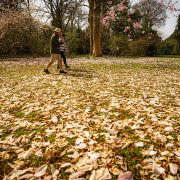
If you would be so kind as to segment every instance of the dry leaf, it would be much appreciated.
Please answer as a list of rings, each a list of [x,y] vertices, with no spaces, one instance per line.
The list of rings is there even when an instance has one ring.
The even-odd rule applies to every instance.
[[[33,149],[32,148],[28,150],[23,152],[18,155],[18,159],[26,159],[30,157],[33,153]]]
[[[176,175],[178,170],[178,165],[173,163],[170,163],[169,165],[170,171],[172,175]]]
[[[137,142],[136,144],[135,142],[135,147],[143,147],[144,145],[144,143],[142,142]]]
[[[163,169],[159,164],[154,163],[153,165],[153,169],[152,170],[154,174],[159,175],[163,174],[165,171],[164,167]]]
[[[128,171],[128,172],[121,174],[119,176],[117,180],[133,180],[132,172]]]
[[[44,165],[43,165],[37,169],[36,168],[35,175],[33,176],[38,177],[44,176],[48,167],[46,164]]]

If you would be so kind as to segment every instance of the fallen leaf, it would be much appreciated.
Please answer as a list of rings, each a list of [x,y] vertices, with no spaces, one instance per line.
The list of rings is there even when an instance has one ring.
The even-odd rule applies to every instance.
[[[44,176],[48,167],[46,164],[44,165],[43,165],[40,167],[35,171],[35,175],[33,176],[38,177]]]
[[[128,171],[129,172],[126,172],[122,174],[120,174],[117,180],[133,180],[132,172]]]
[[[178,165],[173,163],[170,163],[169,165],[170,171],[172,175],[176,175],[178,170]]]

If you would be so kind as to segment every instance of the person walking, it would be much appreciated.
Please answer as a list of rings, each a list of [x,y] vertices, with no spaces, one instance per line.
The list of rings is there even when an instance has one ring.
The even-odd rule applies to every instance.
[[[59,37],[60,37],[62,33],[60,28],[56,28],[54,31],[54,32],[51,38],[50,47],[51,58],[50,61],[46,67],[45,69],[44,67],[44,71],[46,74],[50,74],[49,70],[48,70],[54,62],[55,61],[57,60],[58,62],[60,71],[58,72],[63,73],[68,73],[62,69],[62,60],[60,56],[60,52],[59,50],[60,44]]]
[[[65,53],[67,50],[67,46],[65,40],[65,33],[62,33],[59,39],[60,43],[60,49],[59,47],[61,57],[63,60],[64,64],[67,70],[68,67],[69,68],[70,68],[67,64],[66,56]],[[57,69],[58,68],[60,67],[58,63]]]

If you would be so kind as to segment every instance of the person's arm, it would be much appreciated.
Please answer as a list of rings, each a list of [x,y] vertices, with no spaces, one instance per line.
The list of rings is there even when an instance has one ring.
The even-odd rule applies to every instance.
[[[59,43],[60,45],[64,43],[62,38],[59,38]]]

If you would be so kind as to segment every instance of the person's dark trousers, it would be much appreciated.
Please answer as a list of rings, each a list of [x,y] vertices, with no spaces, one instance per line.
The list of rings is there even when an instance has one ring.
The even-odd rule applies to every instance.
[[[62,51],[60,51],[61,56],[63,59],[64,65],[65,63],[66,68],[68,68],[68,65],[67,65],[65,53]]]

